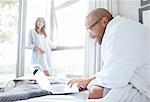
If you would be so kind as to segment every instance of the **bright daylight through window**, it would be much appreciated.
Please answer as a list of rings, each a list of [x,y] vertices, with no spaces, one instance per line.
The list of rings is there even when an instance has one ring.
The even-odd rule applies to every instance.
[[[17,30],[18,32],[18,21],[19,9],[18,11],[19,5],[19,1],[17,0],[0,0],[0,32],[0,83],[4,83],[2,82],[9,80],[16,77],[16,71],[17,53],[18,35]]]

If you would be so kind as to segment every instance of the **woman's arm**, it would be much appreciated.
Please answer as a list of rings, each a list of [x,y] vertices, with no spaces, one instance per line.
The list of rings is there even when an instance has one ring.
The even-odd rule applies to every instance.
[[[34,41],[33,38],[34,40],[33,35],[32,33],[34,32],[31,30],[30,29],[27,39],[27,44],[26,48],[33,49],[36,45],[35,46]]]

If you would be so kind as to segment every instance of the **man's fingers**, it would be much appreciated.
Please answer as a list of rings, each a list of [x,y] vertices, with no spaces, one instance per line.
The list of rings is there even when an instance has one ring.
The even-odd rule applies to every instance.
[[[68,83],[69,86],[70,84],[70,89],[73,85],[74,84],[78,81],[74,80],[70,80]]]
[[[71,84],[73,80],[70,80],[68,83],[69,86],[70,82]]]

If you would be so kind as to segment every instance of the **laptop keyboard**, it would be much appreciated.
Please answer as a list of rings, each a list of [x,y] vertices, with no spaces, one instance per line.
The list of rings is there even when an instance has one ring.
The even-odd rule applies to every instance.
[[[60,84],[54,84],[56,85],[51,85],[52,89],[51,91],[58,92],[64,92],[65,86]]]

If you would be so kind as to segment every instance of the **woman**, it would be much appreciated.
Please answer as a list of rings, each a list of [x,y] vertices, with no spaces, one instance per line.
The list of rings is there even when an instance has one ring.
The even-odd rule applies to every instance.
[[[52,44],[47,38],[47,36],[45,30],[45,22],[44,18],[39,17],[39,19],[38,17],[35,23],[35,28],[31,30],[30,30],[28,38],[28,45],[31,49],[32,47],[32,59],[31,64],[34,65],[39,65],[43,71],[46,76],[48,76],[52,75],[51,62],[51,52]]]

